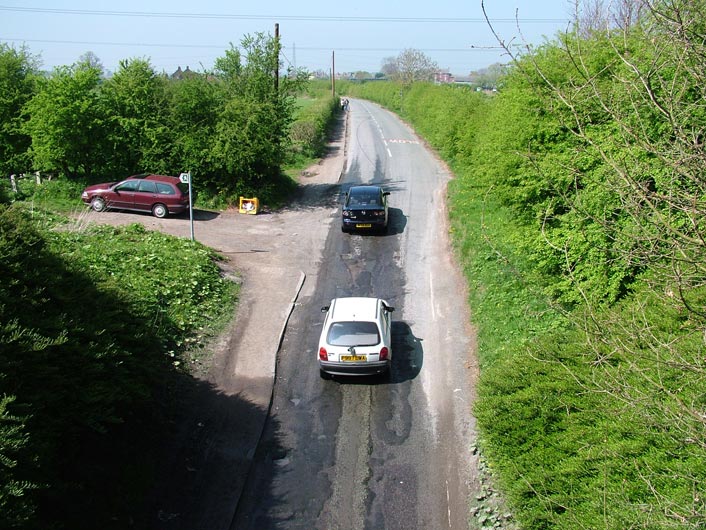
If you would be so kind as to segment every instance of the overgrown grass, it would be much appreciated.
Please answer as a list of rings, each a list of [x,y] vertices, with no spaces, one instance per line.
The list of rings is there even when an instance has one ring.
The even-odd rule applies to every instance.
[[[469,303],[473,310],[473,322],[479,329],[478,353],[480,365],[484,368],[526,347],[536,337],[567,325],[565,318],[557,308],[551,306],[543,290],[543,279],[535,274],[531,263],[522,255],[518,254],[514,242],[517,227],[513,224],[511,214],[480,188],[469,183],[473,176],[460,176],[449,184],[450,213],[452,237],[457,255],[461,260],[469,288]]]

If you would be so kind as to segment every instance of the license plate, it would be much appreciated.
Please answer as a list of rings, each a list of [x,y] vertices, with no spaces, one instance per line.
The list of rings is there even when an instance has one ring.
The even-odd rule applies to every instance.
[[[373,226],[370,224],[356,224],[356,228],[370,228]]]
[[[343,355],[340,357],[341,361],[364,361],[366,360],[366,356],[360,355]]]

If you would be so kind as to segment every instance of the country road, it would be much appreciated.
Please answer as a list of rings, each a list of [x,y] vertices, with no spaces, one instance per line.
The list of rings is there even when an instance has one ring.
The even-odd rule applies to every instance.
[[[277,363],[277,378],[270,415],[231,529],[291,528],[296,529],[469,529],[471,493],[477,482],[471,449],[475,426],[470,412],[475,382],[473,333],[469,326],[462,279],[454,266],[446,235],[445,189],[449,174],[397,117],[365,101],[350,101],[347,163],[340,182],[342,189],[353,183],[377,183],[390,190],[390,229],[385,236],[343,234],[340,229],[340,209],[329,210],[330,230],[320,253],[317,281],[305,283],[291,317]],[[397,308],[393,316],[393,368],[390,380],[336,377],[333,381],[321,381],[315,360],[318,334],[323,318],[319,308],[337,296],[382,296]]]
[[[211,345],[211,359],[177,392],[183,412],[167,437],[146,527],[168,530],[323,529],[475,529],[471,509],[480,485],[472,408],[476,382],[475,339],[466,304],[464,282],[454,262],[448,238],[445,195],[450,174],[416,135],[393,114],[363,100],[351,100],[325,160],[302,174],[300,195],[286,208],[252,216],[229,212],[195,212],[194,238],[227,256],[226,272],[242,280],[240,304],[232,326]],[[336,296],[382,296],[397,308],[393,315],[393,361],[390,380],[339,377],[321,380],[315,354],[323,317],[319,309]],[[384,236],[344,234],[340,228],[340,199],[347,185],[376,182],[390,192],[390,229]],[[141,214],[88,211],[80,221],[116,224],[143,223],[147,228],[189,238],[189,216],[160,219]]]

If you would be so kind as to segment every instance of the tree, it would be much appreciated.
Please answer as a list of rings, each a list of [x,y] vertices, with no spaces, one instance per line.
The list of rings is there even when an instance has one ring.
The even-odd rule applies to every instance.
[[[232,46],[225,56],[216,60],[215,75],[224,83],[226,98],[225,105],[216,128],[211,160],[215,167],[226,168],[226,181],[219,183],[220,188],[233,191],[247,187],[252,191],[257,191],[257,187],[278,175],[289,144],[289,128],[293,119],[295,96],[302,88],[306,80],[306,73],[290,70],[285,76],[277,76],[281,66],[279,59],[280,44],[276,39],[261,33],[246,37],[241,41],[242,52]]]
[[[165,117],[168,107],[165,88],[166,79],[157,75],[147,59],[132,59],[121,61],[118,70],[101,88],[101,103],[106,122],[105,126],[108,144],[113,155],[108,169],[113,173],[126,174],[157,170],[154,164],[163,164],[165,160],[165,151],[171,143]],[[173,168],[160,167],[162,172]]]
[[[17,50],[4,43],[0,43],[0,174],[8,176],[14,173],[26,172],[32,169],[31,160],[28,153],[31,143],[31,138],[23,129],[23,125],[27,118],[23,112],[23,107],[34,95],[36,88],[36,80],[38,75],[37,61],[24,47]]]
[[[619,0],[608,3],[604,0],[584,0],[576,3],[576,17],[579,34],[584,38],[589,38],[594,34],[617,28],[629,28],[639,20],[647,8],[647,4],[642,0]]]
[[[48,172],[58,172],[69,178],[74,178],[91,174],[94,169],[101,166],[106,154],[104,143],[104,119],[99,102],[99,87],[101,79],[101,70],[86,63],[78,63],[70,67],[57,67],[26,106],[29,117],[22,130],[32,138],[31,155],[35,169]]]
[[[387,57],[382,60],[381,72],[389,79],[394,79],[398,76],[399,72],[399,68],[396,57]]]
[[[169,149],[169,157],[172,161],[172,167],[178,167],[182,171],[198,169],[198,178],[200,185],[217,181],[218,177],[223,176],[223,167],[215,163],[212,151],[217,125],[226,99],[223,84],[213,81],[208,75],[195,75],[181,80],[169,82],[166,87],[169,95],[169,108],[168,127],[172,139]],[[154,160],[151,167],[159,168],[158,160]]]
[[[471,72],[470,77],[473,83],[479,86],[487,89],[492,88],[497,88],[502,78],[507,75],[508,71],[507,65],[497,63],[491,65],[486,68],[473,72]]]
[[[400,81],[406,84],[410,84],[419,81],[433,81],[434,75],[438,72],[439,68],[437,64],[422,52],[414,49],[406,49],[397,56],[398,57],[385,59],[381,70],[393,80]]]
[[[91,67],[96,68],[102,72],[104,72],[104,68],[100,59],[95,53],[91,51],[87,51],[79,57],[77,62],[85,64]]]

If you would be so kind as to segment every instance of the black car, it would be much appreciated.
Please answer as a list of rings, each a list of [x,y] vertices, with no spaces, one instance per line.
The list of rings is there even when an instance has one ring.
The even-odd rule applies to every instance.
[[[385,191],[378,185],[358,185],[350,187],[346,194],[342,210],[342,232],[350,232],[354,230],[367,231],[386,231],[388,224],[388,213],[387,196],[391,193]]]

